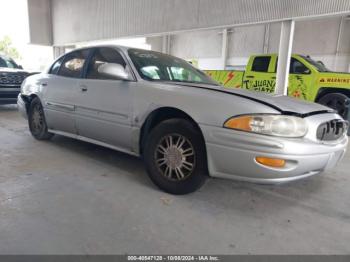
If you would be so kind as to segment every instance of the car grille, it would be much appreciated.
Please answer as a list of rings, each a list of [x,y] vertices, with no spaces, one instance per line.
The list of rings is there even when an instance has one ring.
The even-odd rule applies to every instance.
[[[27,76],[27,74],[9,73],[0,73],[0,85],[20,85]]]
[[[348,122],[346,121],[335,119],[337,120],[333,120],[323,123],[318,127],[317,132],[317,139],[321,140],[322,141],[333,141],[338,139],[342,137],[347,131],[348,126]]]

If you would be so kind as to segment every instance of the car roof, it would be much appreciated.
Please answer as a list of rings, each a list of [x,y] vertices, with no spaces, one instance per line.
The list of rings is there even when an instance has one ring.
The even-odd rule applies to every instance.
[[[135,47],[126,46],[113,44],[106,44],[104,45],[94,45],[77,48],[70,51],[62,55],[61,57],[66,55],[75,51],[82,50],[97,48],[104,48],[102,47],[109,48],[116,48],[124,52],[126,52],[131,49],[147,51],[151,52],[162,53],[158,51],[151,50]]]
[[[131,47],[119,45],[108,44],[106,45],[94,45],[82,47],[74,49],[69,52],[68,51],[65,55],[75,51],[82,50],[97,48],[104,48],[102,47],[109,48],[117,48],[124,51],[128,51],[126,50],[133,48]]]

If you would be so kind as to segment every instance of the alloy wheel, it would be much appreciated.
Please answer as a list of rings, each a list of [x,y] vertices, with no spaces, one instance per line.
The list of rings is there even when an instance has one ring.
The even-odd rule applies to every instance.
[[[155,154],[155,158],[156,164],[159,170],[163,176],[170,180],[175,181],[180,181],[184,180],[189,177],[192,173],[195,167],[195,151],[193,146],[189,140],[185,137],[179,134],[171,134],[165,136],[161,138],[156,148]]]
[[[43,111],[40,105],[41,104],[36,104],[33,109],[32,118],[32,128],[33,132],[38,133],[42,131],[44,124],[44,120]]]

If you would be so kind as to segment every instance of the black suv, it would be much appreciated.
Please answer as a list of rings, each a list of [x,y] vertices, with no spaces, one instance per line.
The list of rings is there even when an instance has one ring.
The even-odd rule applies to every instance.
[[[3,55],[0,55],[0,104],[16,104],[18,95],[20,92],[20,88],[23,81],[26,77],[30,75],[28,72],[24,71],[20,65],[16,64],[14,60]]]

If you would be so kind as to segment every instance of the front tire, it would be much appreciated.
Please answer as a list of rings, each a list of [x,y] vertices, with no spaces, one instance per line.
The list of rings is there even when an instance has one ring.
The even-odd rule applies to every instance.
[[[321,97],[318,101],[318,103],[329,107],[336,110],[340,116],[341,115],[344,119],[346,117],[350,101],[350,98],[343,94],[339,93],[330,93]]]
[[[52,138],[53,134],[48,132],[48,130],[46,121],[43,108],[39,98],[35,97],[31,102],[28,113],[28,120],[30,132],[31,132],[32,136],[38,140],[48,140]]]
[[[153,129],[147,138],[144,150],[144,159],[147,171],[152,181],[161,189],[169,193],[178,195],[187,194],[195,191],[203,185],[208,176],[206,152],[204,142],[202,136],[195,126],[189,121],[182,119],[172,119],[161,122]]]

